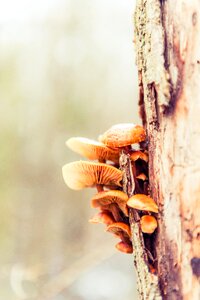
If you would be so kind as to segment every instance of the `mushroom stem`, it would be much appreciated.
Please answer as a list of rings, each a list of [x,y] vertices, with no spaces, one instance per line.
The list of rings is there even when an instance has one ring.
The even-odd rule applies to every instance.
[[[118,190],[120,191],[123,190],[119,187],[112,185],[108,185],[107,184],[106,189],[111,190]]]
[[[145,181],[143,187],[143,194],[148,195],[149,193],[149,186],[148,182]]]
[[[142,193],[142,192],[137,179],[136,168],[135,162],[133,160],[132,163],[132,167],[133,175],[135,183],[135,193],[137,194],[138,193]]]
[[[131,244],[130,238],[129,240],[127,237],[125,237],[123,233],[119,235],[121,236],[120,237],[121,241],[127,244]]]
[[[117,205],[113,203],[114,204],[110,204],[110,210],[116,222],[123,222],[123,219],[120,213],[120,211]]]
[[[126,145],[128,146],[124,146],[123,148],[126,152],[130,153],[130,152],[132,149],[131,145]]]
[[[100,184],[96,184],[97,192],[101,192],[104,191],[103,187],[104,186]]]
[[[106,163],[106,159],[98,159],[99,163]]]

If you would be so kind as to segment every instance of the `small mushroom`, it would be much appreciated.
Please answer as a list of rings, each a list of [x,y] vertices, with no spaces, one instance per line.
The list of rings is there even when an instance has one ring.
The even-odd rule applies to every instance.
[[[114,161],[112,162],[118,163],[119,161],[119,150],[117,149],[112,149],[108,147],[102,143],[94,140],[82,137],[73,137],[69,139],[68,139],[66,143],[66,144],[70,149],[79,154],[91,160],[99,160],[99,162],[104,162],[107,160]]]
[[[131,244],[126,243],[122,241],[120,242],[115,245],[116,249],[117,249],[122,252],[124,253],[131,254],[133,252],[133,248]]]
[[[127,194],[121,191],[115,190],[109,190],[111,191],[106,191],[100,192],[93,197],[91,201],[91,206],[94,208],[100,207],[104,209],[110,209],[113,205],[113,204],[118,206],[124,214],[124,215],[128,217],[128,209],[126,204],[128,200],[128,198]]]
[[[145,140],[146,136],[144,128],[142,126],[133,124],[131,123],[124,123],[122,124],[118,124],[113,126],[102,135],[99,137],[100,141],[106,145],[107,146],[112,148],[116,148],[128,146],[132,144],[141,142]]]
[[[156,221],[155,217],[149,215],[145,215],[143,216],[142,216],[140,220],[141,228],[141,229],[143,233],[152,234],[155,230],[157,227],[157,219]]]
[[[95,224],[100,223],[104,224],[109,225],[113,224],[115,222],[113,218],[111,213],[109,211],[105,212],[107,211],[103,211],[97,214],[92,218],[88,221],[91,223]]]
[[[143,173],[142,173],[137,176],[136,177],[136,178],[144,181],[147,180],[147,176]]]
[[[150,263],[149,265],[149,269],[150,273],[155,274],[156,274],[156,270],[155,267],[153,267]]]
[[[107,227],[106,231],[113,233],[114,235],[118,237],[125,243],[131,243],[130,239],[131,237],[131,233],[130,226],[122,222],[117,222],[112,224]]]
[[[148,156],[145,152],[139,151],[135,151],[131,153],[130,156],[130,157],[132,161],[136,161],[136,160],[140,159],[146,162],[148,162]]]
[[[65,183],[72,189],[77,190],[88,187],[92,187],[102,185],[110,185],[121,186],[122,175],[122,171],[121,171],[114,167],[103,163],[98,163],[83,161],[76,161],[67,164],[63,166],[62,170]]]
[[[158,213],[158,207],[154,200],[150,197],[146,195],[142,194],[136,194],[130,198],[129,199],[127,203],[128,206],[135,209],[139,210],[148,211],[156,213]]]

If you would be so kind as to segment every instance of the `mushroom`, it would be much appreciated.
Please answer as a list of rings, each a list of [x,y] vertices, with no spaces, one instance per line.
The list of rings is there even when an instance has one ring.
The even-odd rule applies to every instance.
[[[143,233],[152,234],[155,230],[157,227],[157,221],[154,216],[149,215],[145,215],[141,217],[140,221],[141,229]]]
[[[110,225],[114,223],[115,222],[112,215],[109,211],[103,211],[97,214],[92,218],[89,221],[89,222],[94,224],[98,223],[102,223],[108,225]]]
[[[142,173],[137,176],[135,177],[138,179],[145,181],[148,179],[146,175],[143,173]]]
[[[115,190],[111,190],[109,191],[104,191],[100,192],[93,197],[91,201],[91,205],[93,208],[97,208],[99,207],[105,209],[111,210],[113,214],[114,216],[117,208],[119,207],[122,212],[124,213],[124,215],[128,217],[128,209],[126,205],[128,198],[127,194],[121,191]],[[117,220],[119,221],[118,217],[116,215]],[[120,213],[118,212],[117,212],[118,214]]]
[[[112,224],[107,227],[106,231],[113,233],[115,236],[119,237],[122,241],[122,242],[130,244],[131,242],[131,233],[130,226],[122,222],[117,222]]]
[[[131,148],[131,144],[138,143],[144,141],[146,138],[145,130],[144,129],[141,125],[137,125],[130,123],[126,123],[122,124],[118,124],[113,126],[102,135],[98,139],[107,146],[113,148],[120,148],[121,150],[125,149],[130,152]],[[136,169],[135,162],[133,159],[132,163],[132,167],[133,175],[135,182],[135,188],[138,192],[142,192],[141,188],[136,179],[137,174],[136,173]]]
[[[102,135],[99,137],[100,141],[106,145],[107,146],[112,148],[116,148],[128,146],[132,144],[141,142],[145,140],[146,136],[144,128],[142,126],[133,124],[131,123],[124,123],[122,124],[118,124],[113,126]]]
[[[120,242],[115,245],[116,249],[117,249],[122,252],[124,253],[131,254],[133,252],[133,248],[131,244],[126,243],[122,241]]]
[[[132,162],[132,166],[134,178],[138,180],[138,179],[144,181],[148,180],[148,178],[145,173],[147,173],[147,167],[146,163],[148,162],[148,156],[146,153],[146,152],[139,151],[135,151],[130,154],[130,158]],[[145,188],[146,184],[141,187],[141,185],[136,182],[136,188],[138,193],[140,193],[143,191],[145,191]],[[145,195],[145,192],[144,193]]]
[[[150,197],[146,195],[142,194],[136,194],[130,198],[129,199],[127,203],[128,206],[135,209],[139,210],[148,211],[156,213],[158,213],[158,207],[154,200]]]
[[[102,185],[110,185],[121,186],[122,175],[122,171],[121,171],[114,167],[103,163],[98,163],[83,161],[76,161],[67,164],[63,166],[62,170],[65,183],[72,189],[77,190],[88,187],[92,187],[96,186],[98,191],[102,191]]]
[[[136,161],[136,160],[140,159],[146,162],[148,162],[148,156],[145,152],[139,151],[135,151],[131,153],[130,156],[130,157],[132,161]]]
[[[73,137],[69,139],[68,139],[66,143],[66,144],[70,149],[79,154],[91,160],[99,160],[99,162],[104,162],[107,160],[114,161],[112,162],[118,163],[119,161],[119,150],[117,149],[112,149],[108,147],[102,143],[94,140],[82,137]]]

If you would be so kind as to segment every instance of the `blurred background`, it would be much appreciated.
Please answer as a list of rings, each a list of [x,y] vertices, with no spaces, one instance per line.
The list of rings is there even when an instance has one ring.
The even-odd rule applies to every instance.
[[[8,0],[1,1],[0,20],[0,134],[1,138],[0,155],[0,269],[0,300],[102,300],[137,299],[135,276],[132,257],[118,252],[114,246],[117,240],[109,234],[104,232],[104,225],[90,225],[87,220],[96,213],[90,206],[90,197],[96,193],[93,189],[72,192],[63,182],[61,168],[66,163],[81,158],[66,148],[65,141],[72,136],[83,136],[95,139],[113,124],[124,122],[138,122],[137,95],[137,73],[135,65],[133,38],[133,14],[135,1],[124,0]]]

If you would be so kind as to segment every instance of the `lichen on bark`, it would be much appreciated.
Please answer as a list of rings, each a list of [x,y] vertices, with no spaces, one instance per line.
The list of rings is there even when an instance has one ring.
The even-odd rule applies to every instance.
[[[157,90],[158,96],[159,105],[164,108],[164,107],[168,106],[170,98],[170,88],[169,75],[167,70],[165,67],[164,53],[165,51],[165,41],[164,43],[165,36],[162,24],[161,5],[159,0],[138,0],[134,16],[135,30],[135,38],[137,53],[136,64],[137,62],[138,72],[142,73],[143,86],[147,87],[153,84]],[[151,99],[146,92],[144,96]],[[151,107],[148,108],[151,110]]]

